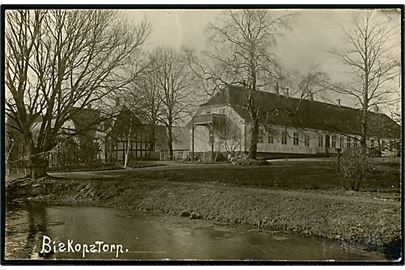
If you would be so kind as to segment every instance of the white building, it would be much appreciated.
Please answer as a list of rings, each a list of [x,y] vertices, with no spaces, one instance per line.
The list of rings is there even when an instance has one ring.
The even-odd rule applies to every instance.
[[[327,156],[332,155],[339,151],[343,151],[349,147],[355,147],[360,145],[361,124],[361,111],[357,109],[310,100],[302,100],[273,93],[258,91],[254,97],[256,105],[261,111],[259,131],[259,139],[257,147],[258,157],[311,156]],[[252,122],[246,106],[248,91],[244,88],[231,86],[219,93],[200,106],[189,125],[191,132],[191,152],[197,153],[204,152],[229,153],[248,152],[251,139]],[[371,151],[380,151],[383,156],[393,156],[399,154],[399,140],[401,132],[400,126],[390,118],[384,114],[372,112],[368,112],[368,138],[367,145]]]

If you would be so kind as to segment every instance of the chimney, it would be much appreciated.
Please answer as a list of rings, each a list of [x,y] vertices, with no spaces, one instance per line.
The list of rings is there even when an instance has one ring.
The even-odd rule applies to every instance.
[[[375,111],[378,115],[379,112],[379,108],[378,105],[375,105]]]
[[[87,106],[88,109],[91,109],[93,107],[91,106],[93,105],[89,104]]]
[[[284,89],[286,89],[286,96],[289,97],[289,88],[288,87]]]
[[[279,85],[277,80],[275,87],[275,92],[278,96],[279,94]]]
[[[340,107],[341,105],[341,99],[337,99],[338,106]]]

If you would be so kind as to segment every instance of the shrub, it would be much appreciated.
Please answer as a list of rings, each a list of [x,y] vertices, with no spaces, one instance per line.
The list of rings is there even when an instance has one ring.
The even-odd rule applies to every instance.
[[[269,162],[265,160],[255,159],[250,159],[244,154],[239,154],[232,156],[230,159],[233,165],[244,166],[259,166],[268,165],[269,163]]]
[[[214,154],[213,154],[210,152],[201,152],[197,153],[194,153],[194,162],[205,163],[219,162],[228,161],[227,157],[222,154],[223,153],[218,152],[214,152]],[[191,152],[190,155],[183,161],[191,161]]]
[[[358,191],[362,183],[367,177],[370,173],[371,169],[371,165],[365,151],[362,150],[362,148],[350,148],[345,150],[343,154],[340,156],[340,160],[338,162],[338,168],[341,185],[348,190]]]

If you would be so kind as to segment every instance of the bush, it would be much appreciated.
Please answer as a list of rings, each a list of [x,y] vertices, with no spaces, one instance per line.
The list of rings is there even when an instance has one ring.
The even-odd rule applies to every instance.
[[[340,158],[338,162],[338,168],[341,185],[348,190],[358,191],[363,181],[367,178],[371,171],[371,165],[369,160],[365,152],[360,148],[349,148],[344,151]]]
[[[372,157],[381,157],[381,152],[379,148],[378,147],[374,147],[374,148],[369,149],[369,156]]]
[[[198,153],[194,153],[194,162],[204,163],[221,162],[226,161],[228,160],[226,156],[219,152],[214,152],[214,154],[213,154],[210,152],[200,152]],[[191,152],[189,156],[184,160],[186,161],[190,161],[191,159]]]
[[[258,166],[269,165],[269,162],[265,160],[255,159],[250,159],[244,154],[239,154],[232,156],[230,159],[233,165],[244,166]]]

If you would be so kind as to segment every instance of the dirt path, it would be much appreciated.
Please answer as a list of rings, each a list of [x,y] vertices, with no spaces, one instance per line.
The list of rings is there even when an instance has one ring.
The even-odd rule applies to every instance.
[[[48,173],[49,176],[57,178],[74,179],[85,179],[110,178],[116,178],[116,180],[120,180],[120,177],[124,174],[131,174],[131,172],[142,171],[149,171],[153,172],[158,171],[164,171],[168,169],[172,169],[191,168],[201,168],[202,170],[206,168],[212,168],[224,166],[229,166],[229,163],[207,164],[202,164],[194,163],[196,164],[187,163],[167,162],[164,161],[155,163],[159,165],[155,166],[136,168],[119,169],[111,170],[89,171],[62,172],[54,172]]]

